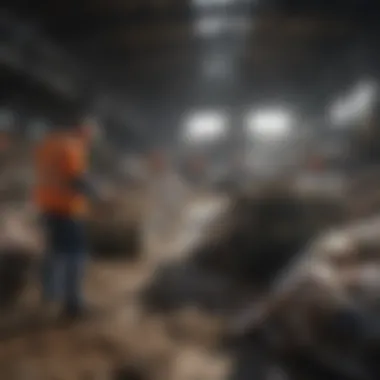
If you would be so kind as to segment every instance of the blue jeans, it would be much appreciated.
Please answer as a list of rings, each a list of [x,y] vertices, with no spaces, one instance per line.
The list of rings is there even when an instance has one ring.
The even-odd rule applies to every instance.
[[[83,302],[82,293],[82,286],[84,275],[87,249],[84,223],[80,220],[64,216],[49,214],[45,214],[43,218],[47,241],[47,250],[42,265],[42,278],[43,296],[46,301],[50,301],[63,300],[65,307],[72,308],[76,308],[81,307]]]

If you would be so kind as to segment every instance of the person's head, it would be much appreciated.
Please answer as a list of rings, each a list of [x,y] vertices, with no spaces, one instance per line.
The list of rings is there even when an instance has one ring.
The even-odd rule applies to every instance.
[[[91,142],[95,139],[97,138],[99,132],[98,127],[96,121],[89,117],[86,117],[79,121],[75,128],[75,134],[79,137],[86,142]]]
[[[54,131],[67,135],[71,135],[81,139],[82,140],[87,143],[90,143],[95,137],[97,133],[96,129],[97,127],[96,123],[92,121],[89,117],[84,117],[82,113],[78,112],[68,112],[60,116],[56,121],[54,127]]]

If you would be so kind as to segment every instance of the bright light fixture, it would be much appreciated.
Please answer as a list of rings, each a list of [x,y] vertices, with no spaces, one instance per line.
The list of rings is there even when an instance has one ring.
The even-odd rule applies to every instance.
[[[370,111],[377,94],[377,87],[375,83],[371,82],[361,82],[356,85],[352,91],[347,95],[338,99],[332,106],[329,113],[330,119],[335,126],[343,126],[362,118],[364,118]]]
[[[275,140],[283,138],[291,132],[294,122],[294,118],[292,114],[281,109],[267,109],[265,110],[259,110],[250,112],[246,118],[246,126],[248,133],[258,138],[265,140]]]
[[[195,24],[195,33],[198,35],[202,36],[206,36],[208,37],[217,35],[222,32],[225,28],[226,24],[224,19],[214,18],[202,18],[198,20],[197,20]]]
[[[194,6],[198,7],[213,6],[224,6],[232,3],[236,1],[234,0],[193,0],[193,2]]]
[[[223,17],[211,16],[205,17],[201,17],[195,21],[194,28],[194,32],[197,36],[204,37],[214,37],[222,33],[229,32],[248,32],[252,26],[252,22],[249,18],[245,17]]]
[[[191,143],[197,143],[212,142],[224,136],[227,130],[227,117],[224,113],[215,111],[204,111],[200,112],[196,112],[192,113],[185,119],[184,126],[184,139]]]

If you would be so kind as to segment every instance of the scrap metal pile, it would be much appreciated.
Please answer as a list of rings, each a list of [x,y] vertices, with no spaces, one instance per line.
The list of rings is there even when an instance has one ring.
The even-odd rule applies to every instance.
[[[220,315],[230,326],[226,334],[233,341],[235,364],[231,377],[235,380],[255,379],[272,380],[275,372],[281,374],[281,379],[347,379],[359,380],[379,378],[378,356],[380,339],[379,307],[380,281],[380,240],[378,234],[380,219],[352,223],[352,212],[345,198],[299,194],[289,187],[269,186],[234,200],[230,209],[216,221],[203,241],[192,250],[185,260],[169,263],[161,269],[143,292],[143,299],[148,308],[162,313],[192,306]]]
[[[380,226],[380,220],[375,219],[360,223],[354,221],[377,211],[372,207],[355,207],[365,200],[368,188],[375,190],[368,184],[352,198],[353,189],[341,194],[298,191],[288,183],[277,183],[258,187],[243,194],[231,196],[230,205],[204,232],[204,237],[187,252],[159,268],[143,290],[141,298],[147,310],[166,314],[175,310],[197,308],[221,321],[228,343],[233,343],[232,355],[236,360],[231,375],[234,380],[256,379],[261,380],[272,380],[274,372],[289,380],[330,379],[375,380],[379,378],[378,354],[380,347],[379,299],[380,285],[380,241],[377,237]],[[5,307],[14,303],[30,281],[43,250],[43,243],[37,214],[28,202],[29,187],[22,197],[15,199],[4,197],[1,202],[0,267],[0,306]],[[141,224],[145,217],[145,196],[141,190],[124,186],[119,182],[113,186],[114,197],[105,202],[95,202],[89,223],[90,242],[96,258],[116,258],[142,259]]]
[[[143,235],[142,228],[143,222],[145,215],[145,208],[146,200],[141,191],[122,188],[115,192],[115,196],[106,201],[95,203],[88,224],[91,250],[97,258],[110,258],[114,257],[135,259],[140,256],[143,244],[142,239]]]
[[[288,379],[378,379],[380,372],[378,357],[380,338],[379,310],[380,279],[380,241],[378,234],[380,219],[376,218],[360,223],[351,225],[329,232],[306,248],[300,258],[285,269],[262,299],[253,303],[238,317],[233,326],[234,333],[241,334],[240,339],[245,342],[245,348],[239,352],[239,368],[236,372],[244,375],[235,375],[243,379],[247,376],[255,376],[246,358],[242,359],[245,350],[253,352],[260,346],[266,351],[273,363],[278,362]]]
[[[156,309],[175,307],[180,303],[185,304],[201,301],[203,306],[208,303],[214,307],[219,299],[221,309],[229,308],[228,302],[235,303],[249,290],[268,287],[281,269],[304,248],[307,243],[327,227],[341,223],[346,219],[343,199],[340,204],[336,198],[305,196],[297,193],[287,187],[270,185],[231,200],[230,207],[205,231],[204,238],[187,254],[185,259],[178,262],[170,262],[157,272],[156,278],[146,288],[144,294],[148,307]],[[230,297],[226,295],[231,292],[236,295]]]

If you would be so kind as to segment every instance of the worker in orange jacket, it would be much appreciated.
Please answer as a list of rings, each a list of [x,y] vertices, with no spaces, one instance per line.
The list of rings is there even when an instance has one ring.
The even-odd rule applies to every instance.
[[[86,177],[87,173],[87,155],[92,134],[91,128],[82,124],[58,128],[47,135],[37,148],[35,160],[37,181],[35,191],[35,200],[43,218],[46,235],[47,249],[42,268],[42,277],[43,297],[46,302],[55,301],[63,295],[63,311],[66,316],[72,317],[81,316],[85,308],[82,297],[82,283],[86,261],[87,245],[84,224],[89,205],[88,198],[92,190]]]

